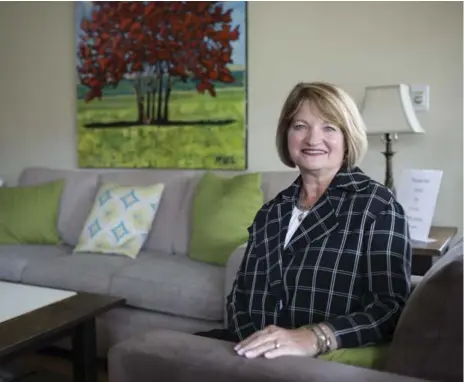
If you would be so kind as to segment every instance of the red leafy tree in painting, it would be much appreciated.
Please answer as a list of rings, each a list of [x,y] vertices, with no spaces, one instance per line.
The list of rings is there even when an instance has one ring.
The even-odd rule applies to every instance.
[[[166,123],[169,118],[169,102],[174,80],[194,80],[197,91],[215,96],[214,82],[230,83],[235,81],[227,65],[232,63],[232,51],[231,42],[239,38],[239,29],[231,26],[231,10],[225,11],[221,2],[200,1],[110,2],[94,2],[94,9],[90,19],[83,19],[81,26],[81,39],[78,48],[79,65],[77,69],[81,83],[89,89],[85,99],[88,102],[96,98],[101,99],[104,87],[116,87],[124,77],[133,80],[138,112],[138,123]]]

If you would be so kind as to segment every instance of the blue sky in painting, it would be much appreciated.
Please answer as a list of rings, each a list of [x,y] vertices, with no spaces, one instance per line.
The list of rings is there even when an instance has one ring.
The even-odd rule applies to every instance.
[[[232,23],[233,27],[240,25],[240,36],[239,40],[232,43],[233,47],[233,53],[232,55],[233,63],[237,65],[246,65],[246,41],[247,37],[246,22],[246,1],[225,1],[223,3],[225,9],[232,9]],[[79,39],[78,35],[79,31],[79,26],[82,18],[87,17],[91,14],[92,8],[92,1],[76,1],[75,4],[74,20],[75,26],[75,32],[76,44]]]

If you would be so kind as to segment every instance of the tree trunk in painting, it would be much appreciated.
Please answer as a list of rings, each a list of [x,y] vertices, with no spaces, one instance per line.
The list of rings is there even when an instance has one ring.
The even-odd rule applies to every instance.
[[[150,114],[151,108],[151,104],[152,102],[150,88],[151,84],[151,80],[148,80],[147,86],[146,97],[146,105],[145,110],[146,108],[145,124],[147,124],[151,123],[153,118]]]
[[[134,89],[136,94],[137,114],[137,124],[143,124],[144,120],[144,100],[142,91],[141,86],[141,80],[138,76],[135,80],[134,85]]]
[[[171,92],[171,77],[168,73],[167,77],[165,94],[164,105],[163,122],[168,122],[169,120],[169,100]]]
[[[163,90],[163,74],[162,70],[161,65],[160,63],[157,64],[158,80],[158,97],[157,112],[157,116],[156,121],[161,123],[162,119],[162,106],[163,96],[162,98]]]

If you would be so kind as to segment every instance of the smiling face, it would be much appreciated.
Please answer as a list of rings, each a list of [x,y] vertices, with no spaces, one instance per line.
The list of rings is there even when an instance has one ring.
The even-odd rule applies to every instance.
[[[340,128],[329,122],[324,120],[309,101],[304,101],[292,119],[288,131],[288,150],[293,163],[299,168],[301,172],[324,173],[328,173],[337,172],[343,163],[345,150],[345,144],[343,132]]]

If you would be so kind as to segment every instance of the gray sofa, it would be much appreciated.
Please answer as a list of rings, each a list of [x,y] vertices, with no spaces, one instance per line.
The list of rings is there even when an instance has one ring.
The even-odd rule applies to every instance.
[[[289,358],[268,362],[261,360],[250,362],[234,355],[230,343],[192,336],[191,332],[224,327],[224,300],[244,251],[244,246],[238,247],[224,267],[197,262],[188,258],[189,218],[193,193],[202,171],[136,170],[65,170],[41,168],[26,168],[18,179],[20,187],[66,178],[66,185],[62,195],[58,225],[63,242],[61,246],[22,246],[0,245],[0,279],[21,283],[108,294],[125,297],[127,304],[100,317],[97,324],[99,354],[105,358],[109,353],[109,372],[111,382],[125,382],[202,380],[209,377],[211,371],[219,372],[218,381],[241,380],[248,382],[261,380],[288,381],[368,381],[413,380],[399,374],[435,380],[452,381],[462,380],[462,240],[430,271],[417,288],[408,305],[391,347],[390,356],[383,370],[391,373],[367,370],[320,360]],[[107,181],[123,184],[148,184],[163,182],[166,186],[158,213],[147,241],[139,257],[135,260],[120,256],[88,254],[72,255],[72,250],[77,241],[100,184]],[[262,174],[262,187],[266,201],[294,180],[296,172],[269,172]],[[236,173],[224,172],[228,177]]]
[[[226,266],[217,266],[191,260],[188,255],[190,208],[194,191],[202,171],[138,170],[66,170],[31,167],[24,169],[18,180],[18,186],[27,186],[65,178],[66,184],[62,195],[58,228],[64,244],[57,246],[31,245],[0,245],[0,279],[15,282],[72,290],[109,294],[126,298],[126,307],[116,309],[100,317],[97,323],[99,355],[105,356],[111,347],[122,340],[159,328],[170,329],[183,332],[192,332],[224,327],[224,299],[229,290],[243,250],[239,247]],[[134,260],[123,256],[86,254],[71,255],[93,203],[99,184],[110,181],[125,185],[144,185],[162,182],[165,187],[160,206],[148,238],[139,256]],[[267,201],[296,178],[296,172],[269,172],[262,174],[262,188]],[[224,176],[233,176],[236,172],[224,172]]]
[[[169,330],[156,330],[120,343],[111,349],[109,355],[109,382],[185,382],[189,381],[248,382],[268,381],[281,382],[327,382],[331,381],[356,382],[364,381],[379,382],[387,381],[410,382],[422,380],[456,382],[463,381],[463,243],[461,238],[429,271],[415,288],[406,306],[384,359],[378,363],[375,370],[340,364],[319,359],[292,356],[269,360],[262,358],[250,360],[235,354],[231,343]]]

